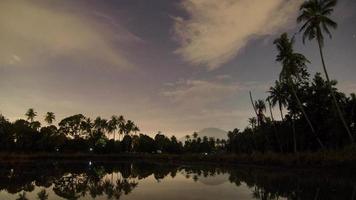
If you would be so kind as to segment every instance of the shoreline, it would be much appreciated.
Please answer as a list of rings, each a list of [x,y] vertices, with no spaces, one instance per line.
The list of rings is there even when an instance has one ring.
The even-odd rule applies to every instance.
[[[155,154],[133,153],[107,154],[70,153],[6,153],[2,152],[0,155],[0,163],[18,163],[40,161],[55,161],[76,162],[87,161],[110,162],[119,162],[123,161],[136,162],[162,162],[170,164],[198,164],[221,165],[238,165],[262,167],[299,169],[300,168],[314,168],[318,169],[322,168],[351,169],[356,168],[356,155],[350,152],[346,153],[342,152],[323,152],[309,153],[287,154],[267,153],[263,154],[259,153],[247,155],[221,154],[212,154],[208,155],[194,154]]]

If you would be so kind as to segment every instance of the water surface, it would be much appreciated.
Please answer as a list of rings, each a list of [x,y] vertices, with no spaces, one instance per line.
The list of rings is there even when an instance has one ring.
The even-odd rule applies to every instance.
[[[352,172],[336,170],[294,170],[231,166],[227,167],[222,167],[203,165],[182,165],[155,163],[139,162],[132,163],[126,162],[107,163],[90,161],[76,162],[49,162],[23,163],[8,163],[0,165],[0,199],[8,200],[17,199],[39,199],[39,193],[43,192],[42,199],[116,199],[139,200],[143,199],[162,200],[172,199],[195,200],[223,199],[246,200],[258,199],[265,200],[283,199],[298,200],[317,200],[338,199],[356,200],[356,175]]]

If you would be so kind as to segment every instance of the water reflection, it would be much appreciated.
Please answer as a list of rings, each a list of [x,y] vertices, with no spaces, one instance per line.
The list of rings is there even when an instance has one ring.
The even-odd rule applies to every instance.
[[[216,199],[224,195],[224,199],[230,198],[272,200],[282,199],[295,200],[309,200],[345,199],[356,200],[356,179],[354,173],[331,171],[302,171],[270,170],[259,168],[233,167],[185,166],[165,164],[139,162],[135,163],[123,162],[116,163],[86,162],[69,163],[63,162],[48,162],[44,163],[13,163],[1,164],[0,173],[0,199],[38,199],[42,200],[49,199],[126,199],[143,199],[144,196],[134,195],[136,188],[140,188],[137,193],[148,194],[150,190],[163,191],[159,193],[154,193],[156,199],[178,199],[176,191],[183,191],[191,192],[191,197],[186,193],[185,199]],[[220,193],[208,193],[218,186]],[[154,180],[157,188],[152,183],[146,184],[144,180]],[[194,188],[192,184],[200,184],[199,188]],[[205,192],[199,193],[193,193],[198,189]],[[241,195],[245,190],[248,195]],[[169,186],[173,189],[168,190]]]

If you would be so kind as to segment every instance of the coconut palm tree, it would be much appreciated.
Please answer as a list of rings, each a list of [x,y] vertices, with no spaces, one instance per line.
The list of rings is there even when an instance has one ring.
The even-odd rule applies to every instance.
[[[25,115],[27,118],[27,120],[30,120],[30,122],[33,122],[35,117],[37,116],[37,112],[35,112],[33,108],[32,108],[28,109],[28,110]]]
[[[269,96],[267,97],[267,101],[270,101],[272,107],[274,107],[278,104],[279,109],[280,111],[281,119],[283,122],[284,118],[283,111],[283,107],[287,106],[288,94],[287,96],[286,91],[283,84],[281,82],[277,81],[275,81],[275,85],[274,87],[270,87],[269,92],[268,90]]]
[[[256,117],[251,117],[253,118],[250,118],[249,117],[248,122],[252,129],[255,129],[256,127],[257,121]]]
[[[266,110],[266,106],[264,101],[262,100],[258,100],[255,102],[255,106],[257,113],[257,122],[259,126],[263,124],[264,123],[264,119],[265,119],[264,113]]]
[[[295,81],[301,81],[301,74],[305,71],[307,60],[303,54],[295,53],[293,48],[294,42],[294,37],[290,39],[289,38],[287,33],[283,33],[280,37],[274,41],[278,51],[278,55],[277,56],[276,61],[282,63],[282,69],[280,75],[280,80],[286,83],[289,87],[292,92],[292,94],[296,100],[299,108],[307,122],[312,132],[316,137],[317,141],[322,148],[324,148],[323,144],[316,134],[315,130],[308,116],[307,115],[302,103],[297,94],[295,86]]]
[[[120,115],[118,119],[118,123],[119,135],[119,139],[120,141],[120,136],[124,134],[125,127],[126,121],[122,115]]]
[[[91,118],[87,118],[81,123],[80,127],[82,132],[87,133],[85,134],[90,135],[92,133],[92,129],[94,126],[93,122],[92,122]]]
[[[124,133],[125,135],[129,135],[133,130],[135,126],[134,122],[130,120],[128,120],[124,126]]]
[[[140,131],[139,127],[135,124],[132,129],[132,131],[136,134],[138,134],[136,133]]]
[[[100,132],[106,130],[107,128],[107,120],[105,119],[100,118],[102,117],[97,117],[94,121],[94,126],[96,130]]]
[[[52,112],[47,112],[45,116],[45,119],[44,119],[50,126],[52,124],[55,119],[55,114]]]
[[[116,139],[115,134],[116,136],[116,131],[118,128],[119,118],[116,116],[114,114],[108,122],[107,125],[107,129],[109,134],[113,134],[114,135],[114,139],[113,137],[114,141]]]
[[[279,138],[278,135],[276,127],[276,125],[273,114],[272,109],[272,105],[270,100],[268,96],[266,100],[268,102],[270,114],[274,129],[275,136],[278,144],[279,146],[280,151],[283,152],[282,146]],[[282,116],[282,122],[283,120],[283,114]]]
[[[338,24],[329,17],[334,12],[334,8],[337,4],[337,0],[307,0],[301,5],[300,9],[301,13],[297,20],[298,23],[303,23],[302,27],[300,28],[300,32],[303,32],[303,43],[306,39],[311,40],[316,39],[318,45],[324,73],[331,93],[332,97],[334,103],[339,117],[348,135],[351,143],[355,142],[341,110],[335,94],[332,88],[332,86],[326,66],[323,53],[324,39],[323,33],[326,33],[330,38],[332,37],[330,29],[336,29]]]

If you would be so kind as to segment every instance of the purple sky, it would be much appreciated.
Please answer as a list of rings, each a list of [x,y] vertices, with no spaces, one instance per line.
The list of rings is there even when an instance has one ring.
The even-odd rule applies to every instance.
[[[294,34],[299,29],[295,21],[301,0],[218,0],[214,1],[196,0],[57,0],[0,0],[0,112],[12,120],[23,117],[28,108],[33,108],[38,112],[40,119],[48,111],[56,112],[58,121],[65,116],[81,113],[93,118],[99,115],[108,118],[113,114],[122,115],[136,122],[144,133],[152,134],[158,131],[181,136],[208,127],[214,127],[230,130],[236,127],[241,128],[247,125],[247,118],[253,116],[247,92],[252,89],[255,98],[265,98],[267,89],[278,77],[280,66],[274,61],[276,52],[272,41],[283,32]],[[340,0],[333,17],[339,24],[338,30],[334,31],[332,40],[327,40],[325,50],[327,64],[331,76],[339,81],[339,88],[348,93],[356,91],[356,68],[355,64],[356,50],[356,0]],[[321,71],[319,57],[315,42],[302,44],[298,34],[296,49],[304,54],[312,61],[308,68],[312,74]]]

